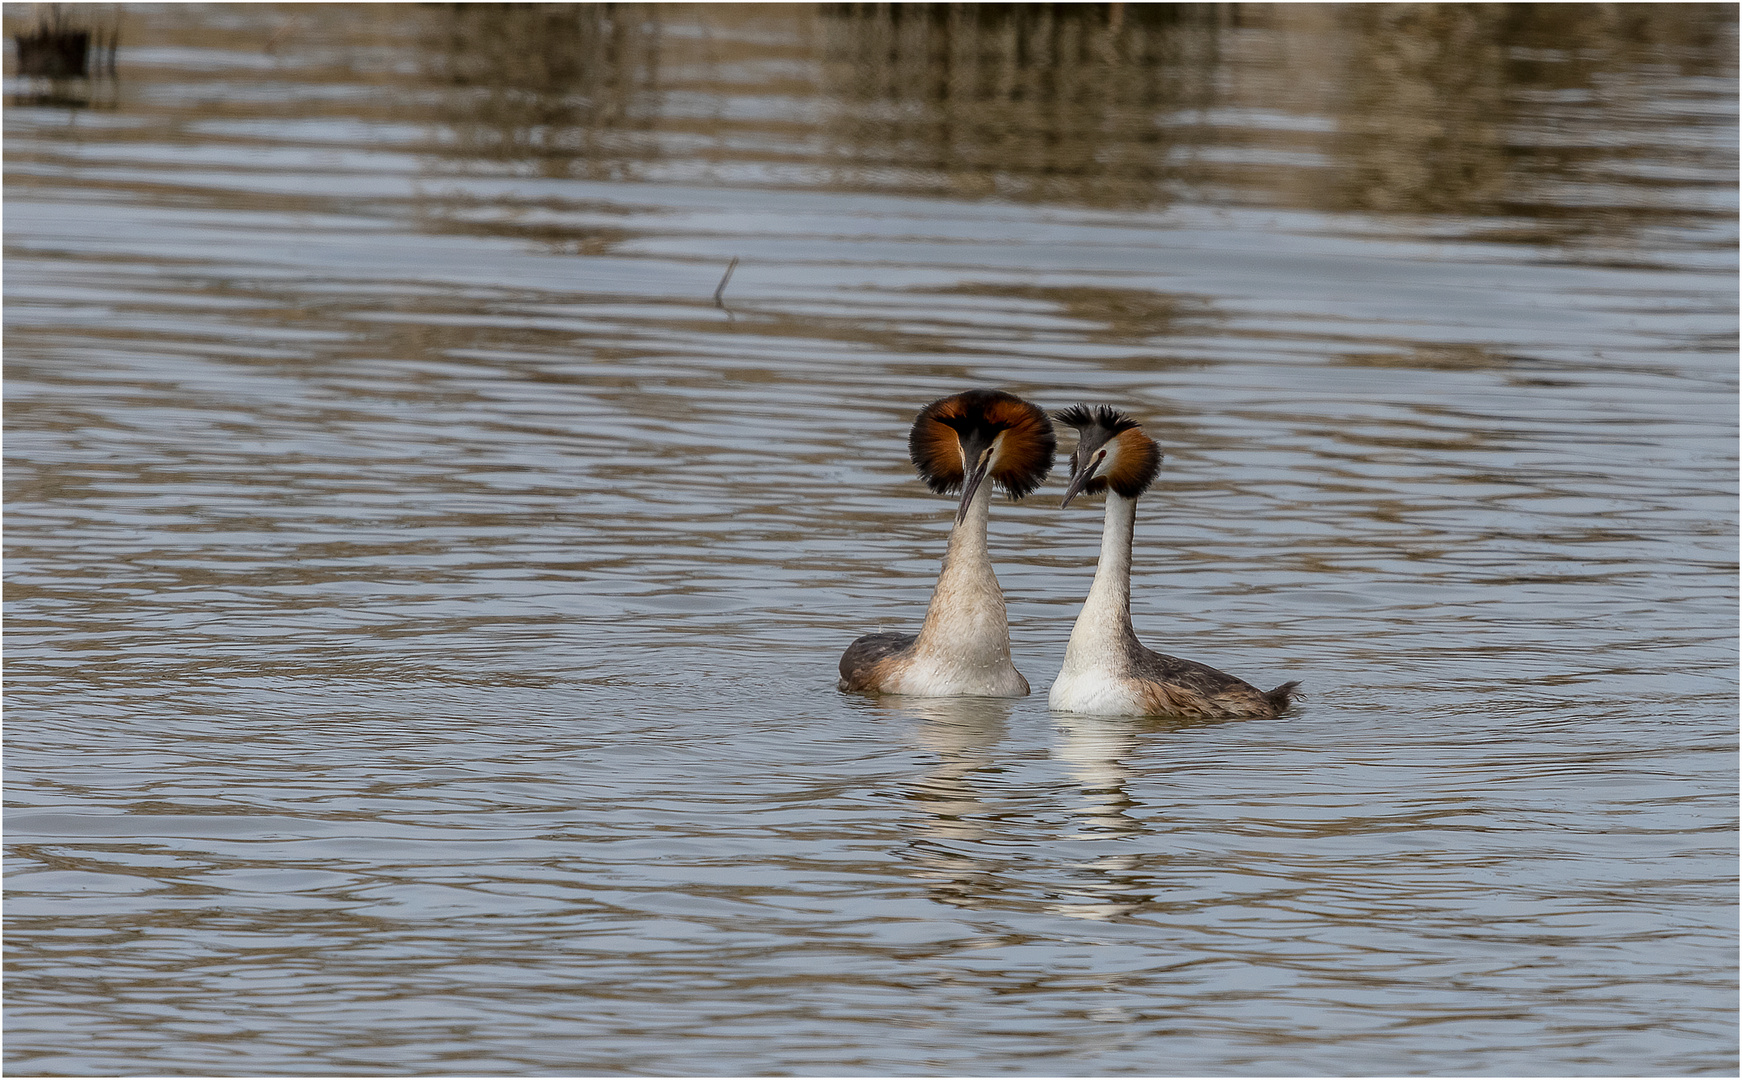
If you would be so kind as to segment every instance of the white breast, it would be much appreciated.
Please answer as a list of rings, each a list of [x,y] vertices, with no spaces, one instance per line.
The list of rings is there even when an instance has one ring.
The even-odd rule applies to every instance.
[[[1053,709],[1095,715],[1118,716],[1138,715],[1144,711],[1139,703],[1135,689],[1127,679],[1101,666],[1095,665],[1076,667],[1068,663],[1055,681],[1049,693],[1049,704]]]
[[[1030,692],[1027,682],[1007,659],[987,665],[966,664],[949,657],[917,658],[884,688],[889,692],[919,696],[966,696],[1019,697]]]

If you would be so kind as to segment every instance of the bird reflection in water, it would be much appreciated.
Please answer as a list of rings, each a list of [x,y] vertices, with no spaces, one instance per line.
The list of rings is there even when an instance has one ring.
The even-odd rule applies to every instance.
[[[1012,701],[998,698],[885,698],[893,716],[916,719],[915,738],[920,748],[936,757],[936,764],[907,785],[908,795],[921,812],[913,820],[914,837],[903,846],[902,856],[916,866],[916,875],[929,883],[934,899],[959,907],[981,907],[1009,886],[1000,882],[1001,864],[980,854],[997,820],[975,780],[976,774],[999,765],[992,751],[1005,739]]]
[[[1136,731],[1129,719],[1060,713],[1054,715],[1060,739],[1056,754],[1078,783],[1080,802],[1074,817],[1078,825],[1077,838],[1115,838],[1140,834],[1143,826],[1127,812],[1136,804],[1127,790],[1131,773],[1128,760],[1135,756],[1137,745]]]
[[[1055,753],[1077,784],[1077,799],[1070,812],[1076,828],[1068,837],[1073,840],[1127,841],[1144,833],[1143,823],[1129,812],[1136,805],[1128,790],[1132,771],[1128,763],[1138,753],[1137,727],[1130,719],[1055,713],[1059,741]],[[1052,912],[1078,918],[1106,920],[1133,912],[1154,900],[1155,889],[1152,876],[1143,872],[1144,859],[1126,843],[1088,859],[1065,864],[1074,883],[1048,907]]]
[[[1016,791],[1012,784],[1010,761],[996,750],[1005,741],[1014,701],[994,698],[924,698],[887,696],[876,707],[890,718],[914,721],[914,740],[936,761],[904,788],[917,812],[907,820],[912,835],[897,852],[938,901],[962,908],[1025,906],[1081,919],[1107,920],[1166,904],[1170,856],[1140,839],[1156,831],[1141,818],[1131,791],[1133,763],[1149,741],[1182,728],[1218,722],[1155,718],[1123,718],[1054,713],[1058,739],[1052,756],[1064,766],[1070,786]],[[1001,839],[1019,831],[1030,856],[1013,864]],[[1057,858],[1036,860],[1032,853],[1050,846]],[[1057,844],[1043,841],[1049,831]]]
[[[1107,920],[1164,903],[1169,856],[1149,845],[1139,849],[1132,841],[1154,830],[1132,813],[1137,805],[1129,790],[1132,777],[1131,763],[1141,751],[1145,737],[1153,738],[1179,729],[1224,721],[1175,718],[1124,718],[1055,712],[1053,717],[1059,739],[1054,753],[1076,782],[1079,796],[1071,812],[1076,829],[1065,838],[1072,841],[1104,841],[1114,846],[1092,858],[1062,864],[1074,881],[1048,909],[1056,913],[1084,919]]]

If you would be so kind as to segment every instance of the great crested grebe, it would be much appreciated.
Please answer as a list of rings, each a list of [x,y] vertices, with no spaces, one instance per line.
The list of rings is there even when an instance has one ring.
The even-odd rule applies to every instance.
[[[963,489],[943,567],[918,636],[886,632],[866,635],[853,642],[840,660],[840,690],[932,696],[1018,697],[1030,693],[1029,683],[1011,663],[1005,603],[987,552],[987,527],[992,481],[1018,500],[1035,489],[1051,469],[1057,445],[1052,426],[1042,409],[1012,394],[993,390],[971,390],[934,401],[920,412],[909,435],[909,455],[920,476],[935,493],[946,494]]]
[[[1136,502],[1157,475],[1161,451],[1133,419],[1111,408],[1077,405],[1055,414],[1058,421],[1076,429],[1080,440],[1070,459],[1071,477],[1061,508],[1081,493],[1106,492],[1106,514],[1101,553],[1093,584],[1070,637],[1064,664],[1049,694],[1049,706],[1062,711],[1118,716],[1166,715],[1199,718],[1272,718],[1287,708],[1298,682],[1291,681],[1268,692],[1206,665],[1153,652],[1137,641],[1130,615],[1130,573]]]

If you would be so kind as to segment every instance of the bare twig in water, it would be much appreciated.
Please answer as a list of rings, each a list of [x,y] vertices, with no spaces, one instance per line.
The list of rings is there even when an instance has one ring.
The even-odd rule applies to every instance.
[[[723,294],[727,284],[739,261],[739,257],[733,256],[718,286],[715,291],[713,299],[717,307],[724,309]]]

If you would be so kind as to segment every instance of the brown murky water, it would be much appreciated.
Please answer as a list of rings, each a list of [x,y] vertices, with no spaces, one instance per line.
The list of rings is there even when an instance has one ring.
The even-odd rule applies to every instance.
[[[648,8],[248,7],[124,9],[117,80],[56,86],[10,77],[5,142],[7,1070],[11,1073],[1733,1073],[1737,1067],[1737,39],[1734,7]],[[1282,720],[1188,726],[1059,716],[1044,702],[1099,545],[1096,508],[1056,509],[1062,476],[1024,504],[995,506],[991,540],[1033,697],[1013,702],[869,701],[834,691],[835,659],[856,634],[918,625],[951,515],[906,465],[904,431],[920,403],[968,385],[1003,385],[1050,407],[1106,400],[1143,416],[1168,458],[1140,512],[1134,608],[1146,641],[1268,685],[1298,677],[1311,698]]]

